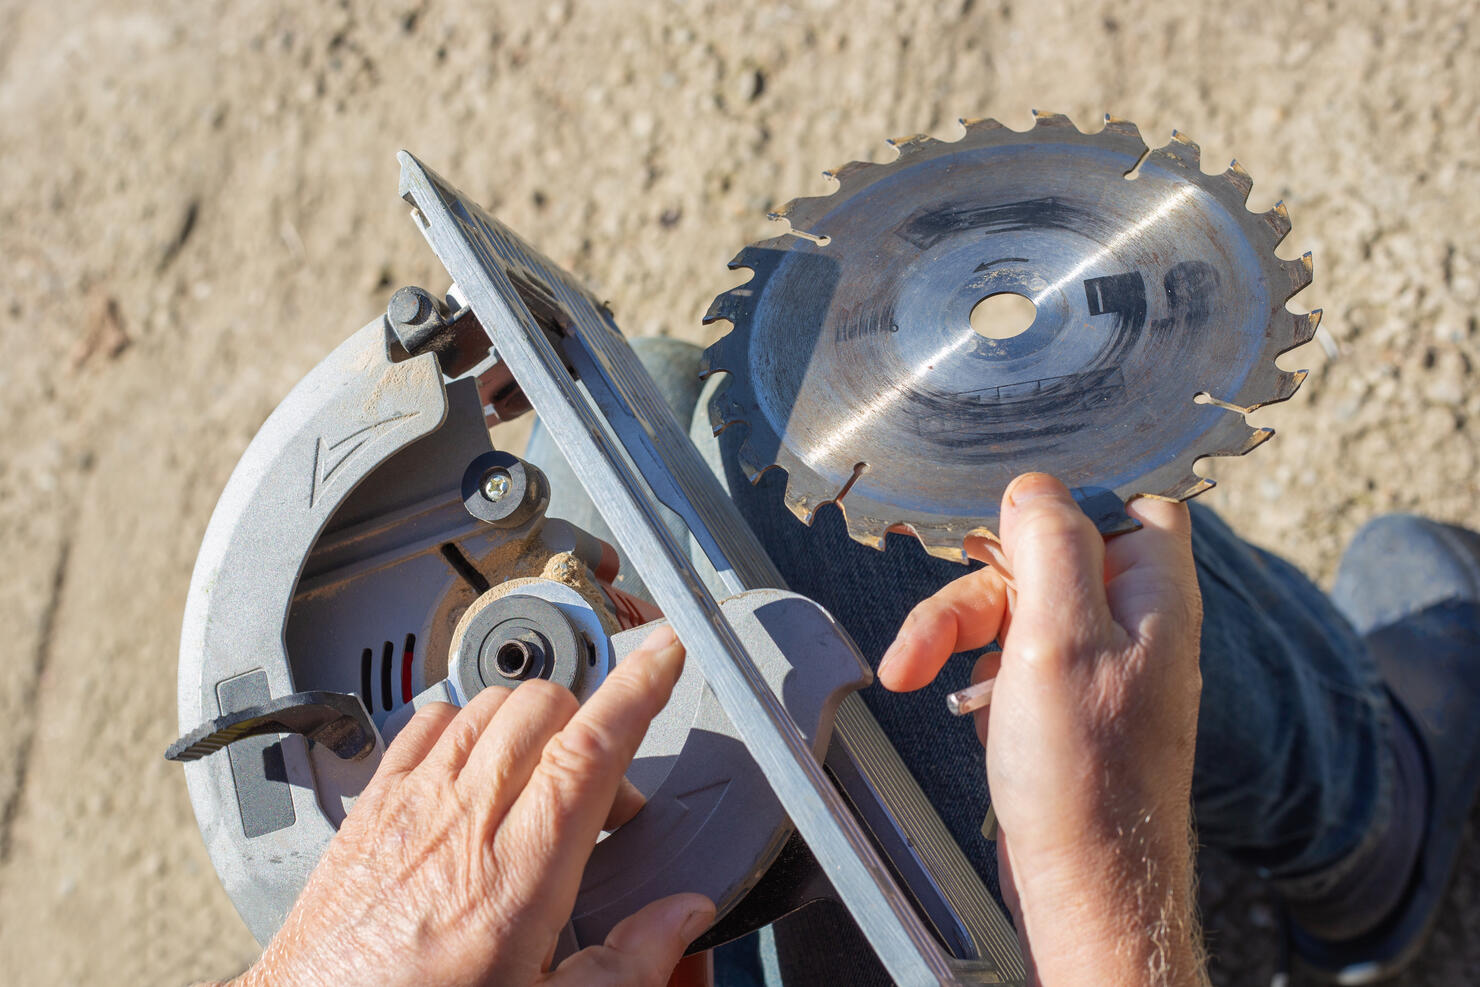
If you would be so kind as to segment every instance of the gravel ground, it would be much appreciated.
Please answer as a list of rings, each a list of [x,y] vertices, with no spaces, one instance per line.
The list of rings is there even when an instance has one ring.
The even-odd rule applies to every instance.
[[[12,983],[175,982],[236,972],[257,952],[217,883],[195,828],[180,771],[159,756],[175,733],[175,647],[191,563],[215,499],[246,442],[294,382],[403,283],[440,287],[444,278],[396,197],[396,149],[411,148],[610,299],[627,332],[709,339],[698,320],[713,295],[740,280],[724,264],[741,244],[768,234],[764,210],[790,196],[828,191],[820,170],[852,158],[888,159],[882,138],[921,130],[952,137],[958,116],[993,115],[1021,129],[1035,106],[1095,127],[1105,110],[1136,121],[1154,144],[1178,128],[1201,140],[1209,168],[1237,155],[1254,178],[1253,209],[1285,199],[1296,226],[1281,255],[1315,251],[1317,281],[1295,304],[1324,307],[1330,351],[1312,345],[1282,362],[1313,368],[1297,399],[1256,416],[1283,434],[1248,460],[1210,464],[1222,486],[1205,498],[1259,543],[1278,549],[1324,580],[1355,527],[1382,510],[1415,510],[1453,522],[1472,518],[1476,501],[1480,274],[1477,16],[1470,3],[986,3],[555,3],[475,10],[440,2],[336,3],[80,0],[39,4],[0,1],[0,336],[10,353],[0,365],[0,540],[11,556],[0,622],[11,656],[0,664],[0,949]],[[1203,882],[1218,984],[1257,984],[1275,962],[1274,906],[1256,882],[1214,861]],[[1480,981],[1480,854],[1469,853],[1429,955],[1406,983],[1444,985]]]

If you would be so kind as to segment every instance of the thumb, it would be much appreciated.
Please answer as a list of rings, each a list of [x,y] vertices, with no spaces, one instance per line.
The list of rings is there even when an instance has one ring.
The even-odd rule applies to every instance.
[[[1044,656],[1074,654],[1082,645],[1098,640],[1111,623],[1105,587],[1105,541],[1062,483],[1046,473],[1029,473],[1018,477],[1005,491],[1002,508],[1002,544],[1016,581],[1017,597],[1009,634],[1013,640],[1031,642],[1032,650],[1045,652]]]
[[[715,905],[703,895],[686,893],[670,896],[651,903],[617,924],[608,935],[604,945],[588,947],[567,958],[547,978],[546,983],[571,987],[593,987],[597,985],[648,985],[664,987],[690,943],[712,925],[715,917]]]

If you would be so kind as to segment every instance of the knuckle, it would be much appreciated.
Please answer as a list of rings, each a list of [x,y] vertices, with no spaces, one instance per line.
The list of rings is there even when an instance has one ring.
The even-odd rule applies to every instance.
[[[614,761],[613,745],[600,729],[584,723],[573,723],[554,735],[545,748],[542,759],[548,770],[558,778],[587,779],[600,774]]]
[[[514,694],[524,701],[547,709],[549,715],[562,715],[569,718],[579,707],[579,703],[568,688],[545,679],[531,679],[519,684]]]
[[[1020,522],[1019,537],[1034,541],[1059,542],[1079,540],[1086,537],[1093,530],[1093,524],[1080,510],[1058,505],[1046,505],[1043,509],[1032,512]]]
[[[442,737],[448,752],[454,760],[461,761],[465,760],[475,746],[481,733],[479,723],[469,718],[460,715],[447,727]]]
[[[660,692],[652,674],[647,668],[636,667],[635,663],[621,662],[601,685],[608,699],[615,700],[619,708],[644,710],[655,705],[654,695]]]
[[[464,709],[469,710],[480,711],[485,707],[492,705],[498,705],[507,699],[511,692],[508,688],[500,686],[488,686],[481,690],[469,700]]]

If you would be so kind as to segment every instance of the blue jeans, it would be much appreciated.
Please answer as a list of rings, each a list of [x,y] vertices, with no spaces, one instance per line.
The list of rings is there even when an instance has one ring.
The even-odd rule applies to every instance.
[[[1320,589],[1289,563],[1238,538],[1215,513],[1193,503],[1193,545],[1205,613],[1201,641],[1202,694],[1193,785],[1193,809],[1199,842],[1277,879],[1294,884],[1323,880],[1384,824],[1392,768],[1384,741],[1391,710],[1373,660],[1360,636]],[[738,470],[734,448],[744,437],[738,426],[718,437],[726,483],[735,502],[792,589],[827,607],[875,666],[911,607],[968,570],[926,554],[912,537],[890,535],[882,552],[851,541],[836,507],[823,508],[806,528],[784,507],[781,471],[770,471],[754,486]],[[974,656],[955,656],[934,684],[911,694],[889,693],[876,683],[862,696],[971,862],[996,891],[995,845],[979,833],[988,802],[982,751],[969,721],[946,715],[944,696],[966,684]],[[657,345],[638,340],[636,348],[683,422],[690,413],[707,420],[707,408],[695,408],[697,351],[666,340]],[[538,424],[527,457],[547,471],[560,494],[550,512],[602,533],[605,526]]]

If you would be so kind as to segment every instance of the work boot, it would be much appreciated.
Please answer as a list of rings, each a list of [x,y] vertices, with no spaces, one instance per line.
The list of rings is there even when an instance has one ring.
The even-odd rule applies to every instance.
[[[1358,984],[1389,977],[1413,960],[1426,940],[1454,870],[1466,822],[1480,786],[1480,534],[1411,516],[1391,515],[1372,521],[1357,534],[1342,560],[1331,598],[1366,639],[1393,704],[1388,742],[1393,766],[1387,811],[1374,834],[1325,887],[1288,896],[1293,951],[1313,974],[1339,983]]]

